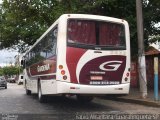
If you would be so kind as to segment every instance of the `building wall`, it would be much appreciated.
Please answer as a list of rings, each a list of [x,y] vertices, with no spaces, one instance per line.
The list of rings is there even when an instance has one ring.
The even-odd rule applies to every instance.
[[[138,64],[136,60],[132,60],[131,63],[131,87],[133,88],[137,88],[138,86],[138,70],[137,72],[138,68],[137,70],[138,66]]]
[[[146,71],[147,81],[147,85],[148,89],[153,89],[154,87],[154,56],[146,56]],[[131,63],[131,87],[135,88],[139,88],[139,84],[138,73],[138,61],[136,60],[132,60]],[[159,90],[160,88],[160,56],[159,59],[159,73],[158,71],[159,77]]]

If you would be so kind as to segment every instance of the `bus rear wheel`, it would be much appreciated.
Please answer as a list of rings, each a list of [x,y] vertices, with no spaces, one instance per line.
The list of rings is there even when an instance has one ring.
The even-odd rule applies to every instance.
[[[26,83],[27,84],[25,81],[25,87],[26,95],[31,95],[31,90],[28,90],[27,87]]]
[[[77,95],[77,97],[78,101],[86,103],[90,102],[95,98],[93,96],[89,96]]]
[[[45,101],[45,97],[46,96],[42,95],[42,91],[40,81],[38,84],[38,99],[40,103],[44,103]]]
[[[31,95],[31,91],[27,89],[26,90],[26,95]]]

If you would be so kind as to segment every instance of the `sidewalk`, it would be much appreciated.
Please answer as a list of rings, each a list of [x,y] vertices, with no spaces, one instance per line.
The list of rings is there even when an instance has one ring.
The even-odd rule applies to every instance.
[[[123,102],[134,103],[138,104],[143,105],[154,107],[160,107],[160,92],[159,95],[159,101],[155,101],[154,98],[154,91],[152,90],[148,90],[148,97],[145,99],[144,100],[141,96],[141,94],[139,90],[140,89],[132,88],[131,87],[129,95],[121,97],[118,97],[113,99],[111,98],[113,100],[119,101]]]

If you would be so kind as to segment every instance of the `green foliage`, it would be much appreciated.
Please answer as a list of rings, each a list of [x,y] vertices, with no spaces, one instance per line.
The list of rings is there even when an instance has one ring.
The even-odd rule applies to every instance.
[[[0,76],[3,76],[3,70],[4,69],[0,68]]]
[[[160,41],[160,36],[159,38],[160,34],[160,26],[159,24],[159,27],[158,27],[154,25],[159,23],[160,25],[160,21],[159,17],[160,13],[160,1],[158,0],[149,0],[148,2],[145,0],[144,1],[144,7],[143,11],[144,15],[144,38],[147,44],[149,42],[153,43],[151,42],[156,42],[157,40]],[[154,39],[149,39],[152,38]]]
[[[3,68],[2,67],[3,75],[8,75],[8,76],[20,74],[18,73],[21,71],[19,67],[11,66],[7,66]]]
[[[152,36],[149,36],[149,39],[150,43],[154,43],[158,41],[160,41],[160,35],[156,35]]]
[[[1,35],[1,40],[0,40],[2,48],[10,47],[14,45],[18,46],[20,51],[24,51],[26,47],[25,45],[32,45],[42,34],[60,15],[67,13],[71,13],[92,14],[108,16],[120,18],[125,19],[129,22],[130,27],[131,39],[131,46],[133,55],[137,54],[137,44],[136,9],[136,0],[60,0],[62,1],[56,0],[3,0],[2,12],[0,17],[1,19],[0,25]],[[160,4],[160,0],[143,0],[144,25],[144,35],[146,45],[148,45],[148,40],[149,36],[156,36],[160,33],[160,29],[154,26],[155,24],[159,22],[160,8],[159,9]]]

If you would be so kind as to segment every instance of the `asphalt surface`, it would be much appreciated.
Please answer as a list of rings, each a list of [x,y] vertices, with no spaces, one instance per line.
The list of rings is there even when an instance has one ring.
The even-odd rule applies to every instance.
[[[7,120],[45,120],[87,120],[85,119],[92,120],[98,120],[96,119],[102,120],[102,119],[106,120],[115,119],[113,120],[119,119],[119,120],[123,119],[127,119],[134,118],[137,120],[141,117],[141,118],[145,118],[144,120],[150,120],[154,119],[159,120],[160,118],[160,109],[155,107],[150,107],[142,105],[140,105],[132,103],[128,103],[110,100],[108,100],[104,97],[100,98],[95,98],[91,103],[87,103],[87,104],[79,102],[74,98],[68,99],[69,98],[55,97],[49,97],[46,103],[39,103],[37,99],[37,95],[35,95],[27,96],[24,89],[22,85],[18,85],[14,83],[10,84],[8,84],[8,89],[0,88],[0,119]]]

